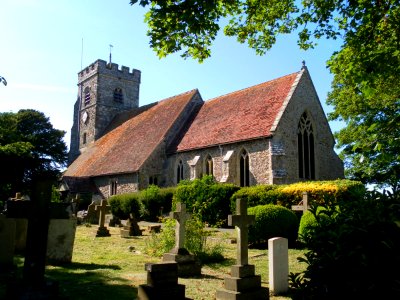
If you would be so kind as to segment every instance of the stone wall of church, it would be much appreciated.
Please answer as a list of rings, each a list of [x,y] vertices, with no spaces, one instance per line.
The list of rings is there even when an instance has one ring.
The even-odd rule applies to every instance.
[[[178,153],[168,158],[167,164],[165,169],[166,175],[166,185],[171,186],[176,185],[177,179],[177,167],[180,160],[182,160],[184,168],[184,179],[188,179],[201,178],[206,172],[206,165],[207,157],[211,156],[213,163],[213,176],[218,181],[240,185],[240,156],[243,150],[247,152],[249,156],[250,185],[271,183],[272,179],[270,159],[269,139],[264,138],[262,139],[224,145],[209,148]]]
[[[109,198],[111,196],[110,191],[111,193],[111,182],[116,180],[117,184],[117,194],[121,194],[134,192],[139,190],[138,177],[136,172],[132,174],[121,174],[113,176],[108,176],[98,177],[94,178],[94,182],[98,189],[101,197],[105,199]]]
[[[278,184],[291,183],[301,181],[299,177],[297,129],[301,115],[306,111],[311,118],[315,140],[314,144],[315,150],[315,172],[316,180],[330,180],[344,177],[343,164],[334,151],[334,139],[327,120],[311,80],[309,76],[308,72],[304,72],[282,116],[271,141],[273,149],[276,149],[272,155],[273,183]]]

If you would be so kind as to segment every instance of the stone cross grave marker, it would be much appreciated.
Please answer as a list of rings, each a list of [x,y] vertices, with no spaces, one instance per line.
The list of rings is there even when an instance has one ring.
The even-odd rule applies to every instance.
[[[302,211],[302,213],[304,213],[309,209],[308,202],[308,196],[307,192],[303,192],[302,197],[302,201],[300,201],[299,205],[294,205],[290,208],[294,211]]]
[[[237,199],[236,204],[236,215],[228,215],[228,226],[236,226],[238,232],[237,253],[237,265],[248,265],[248,226],[255,222],[255,215],[247,215],[247,201],[244,199]]]
[[[101,203],[101,205],[96,205],[95,211],[99,211],[99,227],[97,232],[96,237],[110,236],[110,234],[108,230],[104,225],[105,223],[105,216],[108,211],[109,211],[110,207],[107,202],[107,200],[102,200]]]
[[[179,249],[184,248],[185,236],[185,222],[190,218],[190,214],[186,212],[186,205],[180,202],[178,202],[176,206],[176,211],[170,213],[170,217],[176,220],[175,239],[175,246],[174,250],[178,251]]]

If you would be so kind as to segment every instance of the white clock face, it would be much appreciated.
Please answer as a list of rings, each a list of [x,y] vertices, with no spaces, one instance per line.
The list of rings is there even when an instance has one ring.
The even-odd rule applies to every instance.
[[[86,124],[88,120],[88,113],[85,111],[82,116],[82,121]]]

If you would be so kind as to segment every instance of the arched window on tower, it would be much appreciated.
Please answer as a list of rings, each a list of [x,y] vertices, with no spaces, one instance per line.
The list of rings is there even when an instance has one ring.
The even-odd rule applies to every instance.
[[[298,158],[299,178],[306,179],[315,179],[315,165],[314,142],[314,136],[312,123],[307,112],[304,112],[301,117],[298,126]]]
[[[87,86],[84,90],[84,103],[86,107],[90,102],[91,95],[90,94],[90,88],[88,87]]]
[[[249,179],[250,175],[249,168],[249,157],[247,152],[243,149],[240,155],[240,185],[241,187],[248,186],[250,185],[250,181]]]
[[[210,175],[213,176],[213,161],[211,155],[209,155],[206,157],[205,166],[205,173],[206,175]]]
[[[123,103],[123,93],[121,88],[115,88],[113,95],[113,97],[114,101],[119,103]]]
[[[183,181],[183,164],[182,160],[180,160],[177,166],[176,175],[177,175],[176,179],[177,177],[176,183],[178,184],[182,179]]]

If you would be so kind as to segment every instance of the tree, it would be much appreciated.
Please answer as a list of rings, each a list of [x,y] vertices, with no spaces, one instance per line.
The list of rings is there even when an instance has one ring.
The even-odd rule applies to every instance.
[[[400,0],[310,0],[306,1],[284,0],[220,0],[206,1],[184,0],[177,1],[141,0],[131,0],[132,5],[138,2],[143,6],[151,6],[144,19],[149,27],[150,45],[160,57],[183,50],[182,57],[192,57],[200,62],[212,55],[209,48],[219,32],[222,21],[226,22],[223,33],[228,36],[235,36],[240,43],[246,43],[260,55],[264,54],[275,44],[277,35],[297,32],[299,48],[306,49],[314,47],[320,38],[335,39],[339,37],[343,40],[342,48],[332,56],[327,65],[334,76],[332,91],[328,97],[328,103],[335,108],[329,119],[345,121],[346,127],[337,134],[338,146],[343,149],[341,155],[345,161],[348,175],[354,179],[391,187],[395,191],[399,190],[400,141],[399,132],[399,115],[400,21]]]
[[[24,192],[29,193],[32,181],[38,178],[45,177],[49,179],[56,180],[60,174],[60,169],[66,166],[67,158],[67,148],[63,140],[65,132],[60,130],[54,129],[48,118],[43,113],[33,110],[28,109],[26,110],[21,110],[16,113],[8,112],[4,113],[0,113],[0,163],[1,167],[0,176],[0,197],[4,200],[16,192]]]

